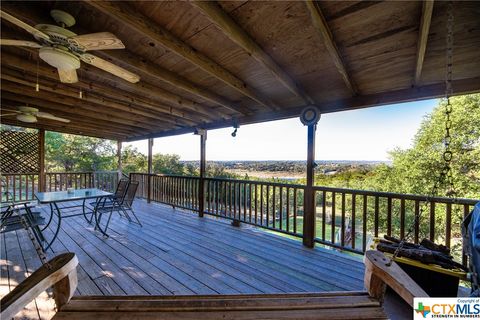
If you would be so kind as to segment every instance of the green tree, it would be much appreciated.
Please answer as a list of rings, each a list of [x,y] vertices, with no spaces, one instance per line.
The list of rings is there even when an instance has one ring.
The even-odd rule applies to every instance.
[[[148,164],[147,156],[139,152],[137,148],[131,146],[127,146],[122,149],[122,171],[126,174],[133,172],[141,172],[146,173]]]
[[[433,110],[432,114],[426,116],[414,139],[412,148],[404,150],[398,148],[391,152],[391,157],[393,161],[391,168],[378,168],[375,173],[375,177],[372,186],[378,189],[404,193],[429,194],[444,165],[442,156],[444,149],[445,122],[444,107],[446,102],[442,100],[438,106]],[[452,166],[455,188],[459,197],[467,197],[478,198],[480,194],[480,94],[455,97],[451,98],[453,109],[451,116],[452,125],[450,146],[453,153]],[[445,184],[439,191],[439,195],[446,196]]]
[[[45,140],[46,167],[47,171],[67,171],[65,172],[80,171],[114,170],[116,166],[116,158],[115,160],[116,149],[112,141],[90,137],[66,134],[47,131]]]

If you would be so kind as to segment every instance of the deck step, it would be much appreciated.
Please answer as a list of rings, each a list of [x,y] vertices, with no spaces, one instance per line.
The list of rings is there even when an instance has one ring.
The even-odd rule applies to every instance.
[[[57,313],[54,319],[87,319],[91,318],[100,319],[145,319],[149,318],[172,319],[309,319],[387,319],[386,314],[378,301],[370,297],[364,292],[330,292],[328,293],[285,294],[271,295],[224,295],[196,296],[104,296],[75,297]]]

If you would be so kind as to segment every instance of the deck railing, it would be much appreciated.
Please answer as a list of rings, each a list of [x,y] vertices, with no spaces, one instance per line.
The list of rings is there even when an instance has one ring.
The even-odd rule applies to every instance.
[[[63,191],[70,187],[75,189],[95,187],[104,190],[112,192],[114,191],[118,182],[118,171],[98,171],[96,172],[49,172],[45,173],[45,184],[43,188],[39,188],[39,173],[33,173],[20,174],[2,173],[0,176],[0,192],[2,201],[28,201],[34,199],[34,193],[42,189],[45,191]]]
[[[407,233],[415,218],[422,212],[420,222],[414,226],[411,239],[417,243],[425,237],[451,247],[461,254],[461,222],[478,200],[468,199],[453,199],[434,196],[426,201],[426,196],[314,186],[316,209],[316,242],[322,244],[357,253],[365,253],[369,241],[373,237],[388,235],[402,238]],[[204,214],[223,217],[283,233],[296,237],[302,237],[303,229],[303,214],[305,186],[285,183],[211,178],[204,178]],[[199,211],[199,177],[178,176],[151,174],[151,200],[195,211]],[[129,178],[140,182],[138,196],[148,199],[148,174],[140,173],[132,173]]]

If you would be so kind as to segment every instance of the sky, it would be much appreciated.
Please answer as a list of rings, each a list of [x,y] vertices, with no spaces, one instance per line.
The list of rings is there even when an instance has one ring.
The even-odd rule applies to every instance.
[[[430,113],[437,104],[439,100],[420,101],[326,114],[322,115],[317,127],[315,154],[316,160],[352,160],[389,161],[388,152],[396,147],[407,148],[411,146],[412,140],[426,114]],[[286,120],[274,121],[240,126],[235,139],[231,135],[233,128],[220,129],[208,131],[206,150],[207,161],[220,160],[306,160],[307,150],[307,127],[302,124],[298,117]],[[153,153],[176,154],[180,155],[181,160],[199,160],[200,146],[199,137],[191,134],[154,139]],[[142,153],[147,154],[147,140],[124,144],[136,146]]]

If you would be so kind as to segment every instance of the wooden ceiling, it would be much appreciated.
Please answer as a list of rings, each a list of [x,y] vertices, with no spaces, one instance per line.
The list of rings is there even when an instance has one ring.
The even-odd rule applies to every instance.
[[[37,48],[1,47],[1,109],[27,104],[73,121],[62,123],[43,119],[32,126],[49,130],[120,140],[134,140],[193,132],[197,128],[211,129],[298,116],[304,106],[315,105],[325,113],[442,96],[444,92],[446,18],[447,2],[357,1],[327,1],[323,2],[277,1],[166,2],[142,1],[120,2],[23,1],[3,2],[1,9],[31,25],[42,23],[54,24],[49,14],[51,9],[62,9],[74,15],[78,23],[69,29],[79,34],[107,31],[114,33],[127,47],[123,50],[98,51],[93,53],[139,75],[140,82],[132,84],[84,63],[78,71],[79,83],[63,84],[59,82],[56,70],[38,58]],[[453,90],[455,94],[480,92],[480,2],[454,2]],[[33,40],[31,35],[2,19],[2,38]],[[2,123],[26,126],[10,117],[2,117]],[[37,71],[40,91],[36,93]]]

